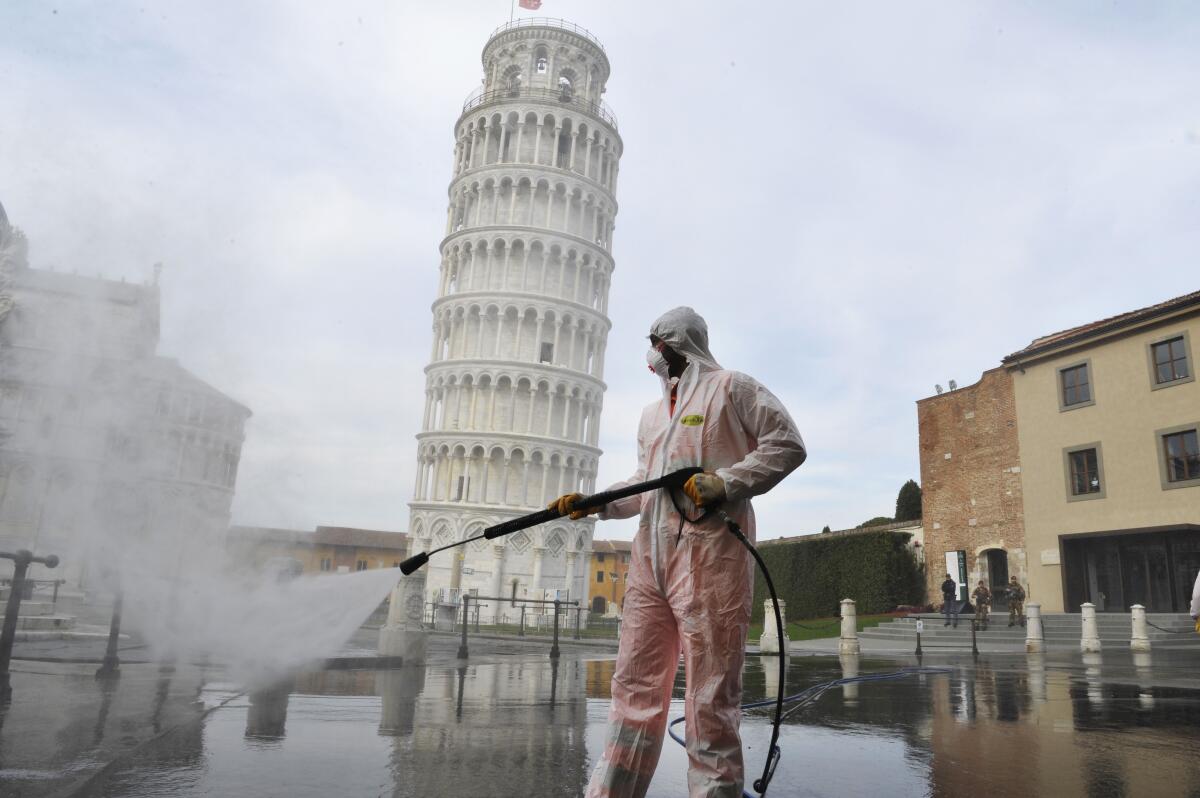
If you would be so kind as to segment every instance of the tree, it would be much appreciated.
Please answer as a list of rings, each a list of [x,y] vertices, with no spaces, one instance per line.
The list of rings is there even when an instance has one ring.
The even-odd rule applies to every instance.
[[[895,520],[900,521],[920,520],[922,516],[922,492],[920,487],[915,481],[910,479],[899,490],[896,503]]]
[[[889,517],[878,516],[870,519],[858,525],[858,528],[869,527],[893,523],[893,519]]]
[[[823,535],[831,532],[831,528],[827,525],[826,526],[825,525],[821,531]]]

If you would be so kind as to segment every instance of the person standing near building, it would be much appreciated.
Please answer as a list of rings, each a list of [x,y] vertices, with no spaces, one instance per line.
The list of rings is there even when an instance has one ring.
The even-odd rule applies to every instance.
[[[661,381],[662,396],[643,411],[638,433],[638,469],[629,481],[609,488],[645,481],[684,467],[701,466],[706,471],[689,479],[679,496],[660,490],[612,502],[601,511],[602,520],[641,516],[630,563],[607,739],[586,794],[590,798],[641,798],[648,790],[665,739],[670,701],[681,650],[686,672],[685,713],[689,795],[693,798],[739,798],[743,795],[744,767],[739,732],[745,643],[751,614],[753,559],[719,517],[696,517],[717,505],[753,540],[755,520],[749,499],[771,489],[807,458],[803,440],[782,403],[762,385],[744,374],[723,369],[709,351],[707,325],[693,309],[681,306],[663,315],[652,325],[647,363]],[[584,515],[571,509],[579,494],[566,494],[549,505],[578,519]]]
[[[1019,623],[1021,626],[1025,626],[1025,618],[1023,612],[1023,604],[1026,594],[1015,575],[1011,577],[1007,590],[1009,613],[1009,621],[1008,626],[1011,627]]]
[[[954,629],[957,627],[959,612],[959,606],[957,594],[957,584],[948,572],[945,579],[941,585],[941,589],[943,596],[943,612],[945,619],[944,626],[951,626],[952,621]]]
[[[983,580],[979,580],[978,585],[973,593],[973,597],[975,608],[975,619],[977,626],[980,630],[986,630],[988,623],[992,599],[990,591]]]

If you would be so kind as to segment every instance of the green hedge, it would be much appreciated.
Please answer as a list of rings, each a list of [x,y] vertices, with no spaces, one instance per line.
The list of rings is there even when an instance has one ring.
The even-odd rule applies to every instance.
[[[840,536],[814,535],[804,539],[782,543],[766,542],[758,548],[769,569],[780,598],[786,602],[786,614],[789,619],[798,619],[835,616],[839,614],[841,598],[853,598],[859,615],[887,612],[902,604],[925,604],[925,584],[924,569],[906,546],[909,534],[889,531],[879,531]],[[756,573],[753,612],[754,621],[762,622],[763,602],[769,597],[761,574]]]

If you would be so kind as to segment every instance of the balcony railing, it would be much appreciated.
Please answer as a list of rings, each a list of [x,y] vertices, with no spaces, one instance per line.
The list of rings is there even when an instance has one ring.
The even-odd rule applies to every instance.
[[[501,102],[516,99],[530,99],[553,103],[589,113],[601,119],[615,130],[618,126],[615,116],[609,107],[603,102],[592,102],[577,96],[572,90],[561,87],[557,89],[521,86],[511,86],[486,92],[482,86],[469,96],[463,105],[463,114],[473,109],[496,102]]]
[[[600,41],[590,31],[575,24],[559,18],[527,18],[511,21],[495,29],[489,38],[493,38],[503,32],[520,28],[545,27],[560,29],[574,33],[586,39],[595,45],[604,53],[604,48]]]

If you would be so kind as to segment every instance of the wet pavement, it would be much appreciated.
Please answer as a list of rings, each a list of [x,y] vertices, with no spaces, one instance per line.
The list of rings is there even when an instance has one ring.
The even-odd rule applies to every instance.
[[[0,796],[580,796],[604,740],[613,660],[594,648],[565,646],[557,667],[547,660],[547,647],[512,641],[472,641],[471,658],[460,668],[453,638],[433,638],[428,666],[387,671],[316,671],[249,693],[222,681],[222,672],[189,666],[163,671],[154,665],[127,665],[115,686],[95,682],[92,666],[50,662],[14,662],[14,703],[0,718]],[[781,739],[783,757],[770,793],[777,796],[1139,795],[1200,795],[1200,683],[1195,676],[1200,657],[1191,652],[1159,652],[1135,659],[1127,650],[1085,659],[1077,653],[926,657],[924,665],[948,667],[952,672],[836,687],[789,718]],[[853,673],[878,673],[916,664],[913,659],[808,657],[789,660],[788,693]],[[651,796],[686,795],[683,749],[667,740]],[[749,713],[743,726],[748,772],[757,777],[770,733],[768,710]],[[754,657],[746,665],[746,699],[756,699],[774,689],[774,660]],[[682,713],[683,673],[679,674],[672,716]]]

